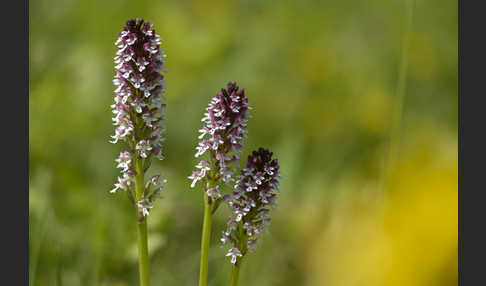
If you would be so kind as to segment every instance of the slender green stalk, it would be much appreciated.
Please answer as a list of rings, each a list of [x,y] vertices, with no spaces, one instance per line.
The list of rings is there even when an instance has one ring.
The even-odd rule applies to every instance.
[[[141,215],[139,211],[138,206],[136,207],[137,213],[137,223],[138,245],[139,267],[140,286],[149,286],[149,273],[148,252],[147,229],[146,221],[146,217],[142,217],[142,221],[138,220]],[[136,165],[136,175],[135,179],[136,197],[136,201],[139,201],[143,197],[144,187],[144,173],[142,168],[142,164],[141,160],[137,160]]]
[[[210,239],[212,219],[212,205],[210,204],[208,196],[204,193],[204,214],[202,234],[201,243],[201,252],[200,267],[199,286],[206,286],[207,282],[208,264],[208,256]]]
[[[240,241],[237,246],[243,255],[246,254],[247,250],[247,243],[248,237],[245,233],[244,229],[239,224],[237,228],[238,234],[239,238],[240,236]],[[233,266],[231,275],[230,286],[237,286],[238,284],[239,273],[241,265],[243,261],[243,257],[237,258],[236,262]]]
[[[233,265],[232,270],[230,285],[231,286],[237,286],[238,284],[239,273],[240,267],[242,260],[240,260],[238,264]]]

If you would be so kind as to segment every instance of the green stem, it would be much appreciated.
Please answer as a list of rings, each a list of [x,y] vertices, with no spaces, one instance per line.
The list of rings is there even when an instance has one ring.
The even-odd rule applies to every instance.
[[[231,286],[237,286],[238,284],[239,273],[240,267],[242,260],[240,260],[238,264],[237,262],[234,266],[233,264],[232,271],[230,285]]]
[[[206,286],[207,282],[208,264],[208,256],[210,239],[212,219],[212,206],[209,202],[209,199],[205,193],[204,196],[204,216],[202,233],[201,244],[201,252],[200,267],[199,286]]]
[[[239,249],[243,256],[238,258],[237,258],[236,262],[233,266],[231,275],[230,286],[237,286],[238,284],[239,273],[243,258],[247,251],[247,243],[248,237],[245,233],[245,232],[243,228],[240,223],[237,228],[239,238],[241,239],[237,245],[238,250]]]
[[[139,267],[140,286],[149,286],[149,271],[148,254],[148,250],[147,231],[146,218],[142,216],[142,221],[138,220],[141,215],[137,206],[136,208],[137,212],[137,225],[138,245]],[[144,186],[144,174],[142,166],[142,160],[140,159],[136,161],[136,175],[135,179],[136,199],[136,203],[143,198]]]

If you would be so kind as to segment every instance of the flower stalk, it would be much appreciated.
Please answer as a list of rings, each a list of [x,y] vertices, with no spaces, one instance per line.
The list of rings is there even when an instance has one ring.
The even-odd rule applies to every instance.
[[[204,199],[204,213],[202,234],[201,243],[201,252],[200,265],[199,286],[206,286],[207,281],[208,267],[208,261],[210,238],[211,234],[212,216],[212,205],[210,201],[210,197],[203,193]]]
[[[233,265],[232,270],[230,284],[230,286],[236,286],[238,285],[239,273],[241,264],[241,260],[240,263]]]
[[[139,277],[141,286],[149,286],[149,270],[148,249],[147,228],[146,219],[140,220],[140,213],[139,206],[136,206],[137,212],[137,236],[138,246],[139,268]],[[139,201],[142,199],[144,190],[144,174],[141,160],[137,160],[136,168],[137,174],[135,180],[136,196],[136,200]]]
[[[238,258],[240,259],[235,259],[235,263],[233,263],[230,284],[232,286],[237,286],[238,284],[239,274],[242,262],[243,262],[243,257],[242,255]],[[247,249],[246,246],[248,237],[240,226],[238,226],[238,236],[241,238],[239,242],[238,240],[237,247],[235,247],[243,253],[246,253]],[[227,254],[227,256],[231,256],[229,255]]]

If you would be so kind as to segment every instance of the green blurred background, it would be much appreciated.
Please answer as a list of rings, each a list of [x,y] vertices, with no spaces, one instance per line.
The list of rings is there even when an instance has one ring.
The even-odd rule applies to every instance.
[[[444,286],[457,284],[457,1],[360,0],[350,1],[182,1],[31,0],[30,5],[30,80],[29,118],[30,244],[29,272],[31,285],[137,285],[136,235],[134,210],[123,193],[109,194],[118,173],[114,160],[123,146],[107,143],[112,132],[110,105],[113,101],[114,43],[127,18],[142,17],[154,23],[168,57],[166,160],[153,164],[153,171],[162,173],[168,180],[164,199],[158,201],[149,218],[149,241],[152,285],[196,285],[198,277],[202,205],[200,190],[190,190],[188,177],[196,162],[194,156],[200,120],[207,103],[230,79],[245,88],[253,110],[249,125],[249,136],[243,156],[260,146],[272,149],[279,159],[282,175],[281,192],[269,231],[259,243],[257,251],[246,258],[241,271],[240,285],[369,285]],[[229,211],[220,209],[215,217],[209,262],[209,285],[228,285],[231,266],[218,241]]]

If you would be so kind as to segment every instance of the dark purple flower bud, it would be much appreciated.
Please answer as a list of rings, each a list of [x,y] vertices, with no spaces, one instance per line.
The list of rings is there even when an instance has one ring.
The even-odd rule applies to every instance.
[[[277,159],[272,159],[273,152],[259,147],[258,151],[253,151],[247,160],[246,167],[242,169],[235,186],[235,190],[232,195],[227,201],[232,211],[232,214],[228,223],[228,227],[227,231],[223,233],[222,243],[231,242],[233,246],[227,256],[232,256],[232,264],[236,263],[237,257],[229,253],[236,253],[234,248],[238,249],[244,257],[248,250],[253,251],[260,233],[267,227],[270,221],[270,209],[275,206],[276,193],[278,190],[279,167]],[[245,236],[240,238],[241,231]]]

